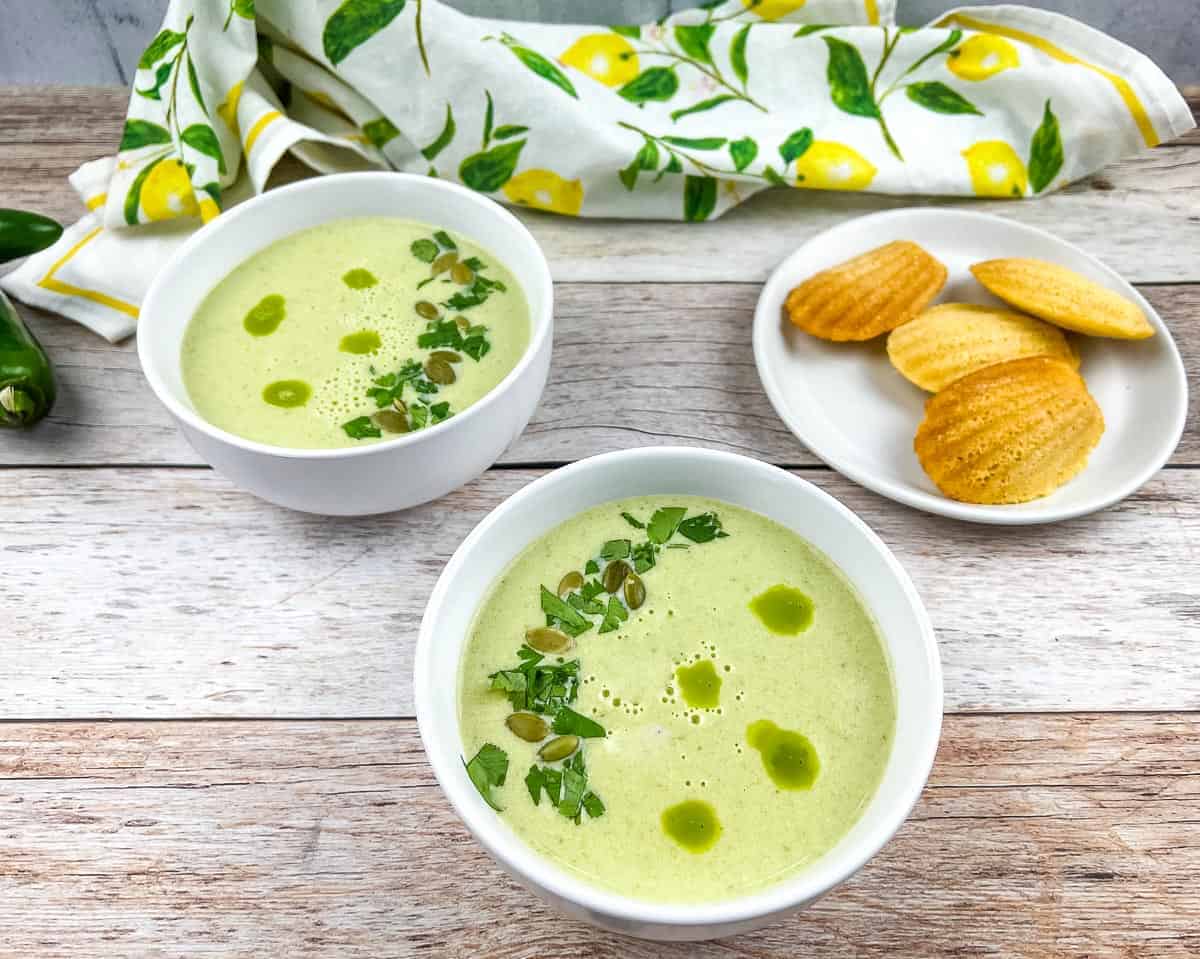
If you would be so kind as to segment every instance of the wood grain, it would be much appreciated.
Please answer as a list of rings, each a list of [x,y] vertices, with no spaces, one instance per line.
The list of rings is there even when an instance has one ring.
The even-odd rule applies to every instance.
[[[618,231],[612,221],[571,219],[533,212],[520,213],[548,254],[555,280],[570,282],[653,282],[658,281],[761,282],[780,259],[809,237],[845,219],[882,209],[949,203],[959,208],[983,210],[1047,229],[1090,250],[1136,283],[1200,281],[1200,257],[1178,255],[1181,250],[1200,249],[1200,191],[1193,189],[1200,172],[1200,155],[1193,137],[1183,149],[1162,149],[1126,159],[1061,191],[1029,202],[1011,203],[803,191],[769,191],[702,228],[682,223],[622,222]],[[126,88],[0,87],[0,169],[7,171],[0,189],[0,206],[28,207],[71,220],[84,212],[67,184],[66,177],[83,161],[113,153],[129,97]]]
[[[995,956],[1041,959],[1183,959],[1200,953],[1200,885],[1200,716],[948,716],[932,780],[906,826],[866,869],[812,908],[755,933],[716,943],[670,946],[613,936],[558,917],[505,877],[462,828],[432,780],[412,722],[51,724],[0,726],[0,949],[5,955],[270,956],[486,956],[498,959],[587,955],[599,959],[820,956],[824,959]]]
[[[0,495],[6,572],[0,579],[0,608],[5,610],[4,667],[0,672],[0,719],[411,716],[410,674],[415,636],[426,598],[449,555],[486,512],[544,471],[495,470],[443,500],[400,514],[355,520],[313,517],[272,507],[236,490],[210,470],[123,469],[5,470]],[[840,499],[876,530],[909,570],[930,611],[943,653],[947,709],[968,711],[1200,709],[1200,598],[1195,573],[1200,563],[1200,470],[1167,470],[1124,503],[1094,516],[1047,527],[993,528],[955,522],[902,508],[822,469],[801,474]]]
[[[740,452],[781,464],[814,464],[818,462],[790,433],[772,409],[759,383],[751,348],[751,316],[761,288],[751,284],[678,284],[558,284],[554,360],[548,387],[530,425],[500,461],[509,465],[563,462],[614,449],[657,444],[693,444]],[[77,325],[39,311],[19,307],[54,358],[61,382],[60,399],[50,418],[35,431],[0,436],[0,465],[201,464],[142,378],[133,341],[114,347]],[[1172,463],[1200,465],[1200,286],[1146,286],[1141,289],[1173,330],[1191,380],[1191,415]]]

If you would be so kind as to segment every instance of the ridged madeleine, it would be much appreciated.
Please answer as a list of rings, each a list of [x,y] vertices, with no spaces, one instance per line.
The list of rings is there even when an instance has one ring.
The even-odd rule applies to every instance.
[[[913,319],[931,302],[947,281],[947,269],[943,264],[917,244],[910,241],[893,241],[810,277],[790,292],[784,305],[791,323],[813,336],[834,341],[863,341],[892,330]]]
[[[961,378],[927,401],[924,419],[917,430],[914,446],[919,462],[941,492],[952,499],[977,504],[1016,504],[1046,496],[1081,472],[1104,430],[1103,415],[1079,374],[1062,360],[1040,356],[1013,360],[989,366]]]
[[[892,364],[903,376],[922,389],[935,393],[961,377],[989,365],[1030,356],[1045,355],[1055,357],[1078,369],[1079,357],[1061,331],[1055,326],[1022,314],[977,304],[945,303],[930,308],[889,334],[886,348]]]
[[[984,261],[971,266],[971,272],[982,285],[1005,302],[1055,325],[1087,335],[1124,339],[1143,339],[1153,336],[1155,330],[1139,306],[1117,293],[1063,266],[1035,259],[1010,258]]]

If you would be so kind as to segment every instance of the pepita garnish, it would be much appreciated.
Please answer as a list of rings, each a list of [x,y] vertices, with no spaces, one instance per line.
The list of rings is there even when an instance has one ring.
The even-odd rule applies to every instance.
[[[622,560],[617,560],[608,564],[603,573],[602,582],[606,593],[614,594],[620,589],[626,578],[633,570]]]
[[[462,356],[455,352],[447,350],[436,350],[430,354],[429,359],[434,359],[443,361],[449,363],[460,363],[462,360]]]
[[[456,262],[451,269],[451,279],[456,283],[462,285],[466,285],[473,282],[475,274],[465,263]]]
[[[419,316],[425,319],[430,320],[437,318],[438,314],[437,307],[432,303],[428,301],[418,301],[415,306],[415,310]]]
[[[577,571],[571,571],[564,576],[560,581],[557,588],[557,594],[560,598],[583,587],[585,581],[583,575]]]
[[[526,644],[536,651],[545,654],[556,654],[563,653],[569,650],[573,644],[572,638],[566,634],[551,627],[538,627],[527,630],[525,636]]]
[[[538,752],[539,757],[545,762],[555,762],[571,756],[579,746],[580,738],[574,735],[567,735],[557,737],[544,745]]]
[[[471,325],[469,320],[465,316],[459,315],[454,318],[454,321],[459,328],[461,330],[465,332],[469,329]]]
[[[624,595],[626,604],[630,610],[635,610],[641,607],[645,601],[646,591],[643,581],[636,573],[630,572],[624,580]]]
[[[397,395],[392,402],[394,409],[401,414],[407,414],[408,410],[407,404]]]
[[[533,743],[540,742],[547,737],[550,731],[550,725],[541,717],[533,713],[525,712],[517,712],[508,716],[505,722],[507,727],[519,738],[527,742]]]
[[[433,275],[437,275],[451,269],[457,265],[458,261],[458,257],[457,253],[451,251],[442,254],[434,260],[431,267]]]
[[[456,375],[451,365],[444,360],[435,358],[431,356],[424,365],[425,375],[431,381],[439,385],[448,385],[454,383],[456,379]]]
[[[373,423],[385,432],[394,433],[405,433],[409,431],[409,423],[406,414],[393,410],[383,410],[372,414],[370,418]]]

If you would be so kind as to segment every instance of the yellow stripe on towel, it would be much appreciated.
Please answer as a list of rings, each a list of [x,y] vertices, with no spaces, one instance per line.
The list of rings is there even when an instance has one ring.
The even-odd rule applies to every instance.
[[[38,283],[41,287],[64,295],[81,297],[102,304],[137,319],[139,312],[138,307],[103,293],[74,286],[56,278],[55,273],[82,249],[87,244],[102,232],[103,227],[97,227],[67,251],[60,259],[56,261]]]
[[[281,111],[269,111],[261,116],[252,126],[246,135],[245,146],[245,151],[248,156],[257,140],[267,126],[282,116]]]

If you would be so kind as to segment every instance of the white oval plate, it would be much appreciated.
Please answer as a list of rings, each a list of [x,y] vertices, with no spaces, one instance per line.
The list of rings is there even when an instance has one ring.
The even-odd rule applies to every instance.
[[[1168,329],[1153,307],[1125,279],[1084,251],[1044,231],[992,215],[927,207],[883,212],[853,219],[815,236],[784,260],[769,277],[757,304],[753,333],[755,362],[766,393],[780,417],[796,437],[825,463],[868,489],[915,508],[960,519],[993,524],[1034,524],[1064,520],[1107,507],[1135,491],[1164,465],[1180,441],[1187,409],[1187,386],[1182,360]],[[947,266],[950,275],[938,300],[1003,305],[974,280],[968,267],[977,261],[1006,257],[1034,257],[1062,264],[1128,297],[1143,309],[1157,332],[1151,339],[1131,342],[1073,335],[1082,359],[1081,372],[1105,416],[1106,429],[1085,470],[1046,498],[1019,505],[986,506],[955,502],[939,492],[922,469],[913,451],[913,439],[929,395],[904,379],[888,362],[884,335],[866,343],[835,343],[817,339],[791,326],[782,313],[787,293],[810,275],[897,238],[918,242]]]

